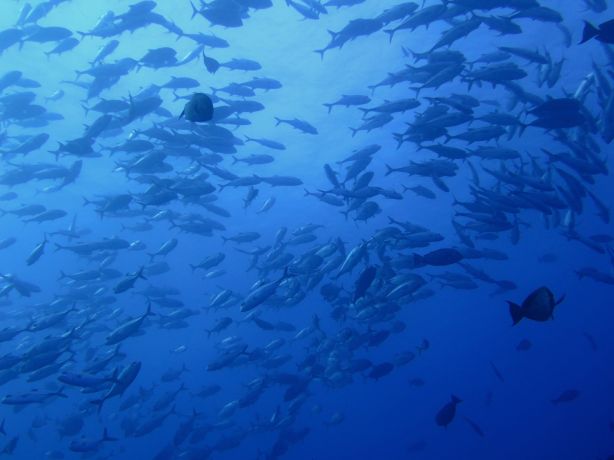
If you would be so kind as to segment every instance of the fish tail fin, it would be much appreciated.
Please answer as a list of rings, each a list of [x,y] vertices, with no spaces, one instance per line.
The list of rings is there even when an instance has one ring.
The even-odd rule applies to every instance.
[[[192,10],[192,14],[191,19],[193,19],[199,12],[192,1],[190,3]]]
[[[510,314],[512,318],[513,324],[514,325],[518,324],[523,317],[524,316],[522,310],[521,306],[513,302],[509,301],[507,301],[509,308]]]
[[[457,404],[463,401],[459,398],[453,394],[451,396],[451,401],[455,404]]]
[[[330,114],[332,110],[333,104],[331,103],[325,103],[323,104],[328,110],[328,114]]]
[[[595,37],[600,33],[599,29],[597,28],[589,22],[585,20],[585,25],[583,31],[583,35],[581,40],[579,44],[582,44]]]

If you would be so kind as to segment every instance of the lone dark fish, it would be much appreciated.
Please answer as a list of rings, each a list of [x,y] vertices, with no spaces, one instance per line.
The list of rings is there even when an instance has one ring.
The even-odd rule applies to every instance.
[[[451,396],[451,401],[447,403],[440,409],[436,415],[435,420],[437,425],[440,426],[446,427],[452,422],[455,417],[456,411],[456,407],[458,403],[462,402],[462,400],[454,395]]]
[[[534,291],[523,301],[522,306],[510,301],[507,301],[512,319],[515,326],[521,319],[525,318],[537,321],[543,322],[553,318],[553,314],[554,308],[564,300],[565,296],[562,296],[556,301],[553,294],[547,287],[542,286]]]
[[[210,121],[213,117],[214,110],[212,101],[205,93],[194,93],[189,101],[185,104],[184,109],[180,115],[179,118],[185,117],[187,120],[200,123]]]

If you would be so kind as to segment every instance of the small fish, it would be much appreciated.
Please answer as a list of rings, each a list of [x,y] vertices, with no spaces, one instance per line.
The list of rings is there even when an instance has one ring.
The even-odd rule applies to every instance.
[[[586,339],[588,342],[590,346],[593,351],[597,351],[597,348],[598,350],[597,344],[593,336],[587,332],[583,332],[583,334],[582,334]]]
[[[109,436],[105,427],[101,439],[90,439],[83,437],[79,439],[71,441],[70,445],[69,447],[71,451],[76,452],[84,453],[97,451],[101,445],[105,442],[111,441],[115,441],[118,439]]]
[[[463,416],[463,419],[470,425],[473,430],[478,436],[483,437],[485,436],[483,431],[479,425],[477,423],[465,416]]]
[[[446,403],[437,413],[435,419],[437,425],[445,428],[454,420],[456,413],[456,407],[462,400],[454,395],[452,395],[450,402]]]
[[[525,351],[529,350],[532,346],[532,342],[530,340],[526,339],[522,339],[518,344],[516,347],[516,350],[519,351]]]
[[[493,371],[498,379],[503,383],[505,382],[505,381],[501,373],[497,367],[496,367],[492,361],[491,360],[490,364]]]
[[[135,273],[130,275],[122,280],[115,286],[114,291],[117,294],[122,293],[132,288],[136,282],[136,280],[140,278],[146,280],[147,278],[143,274],[144,269],[145,271],[145,266],[142,266],[139,271]]]
[[[554,404],[566,403],[571,402],[575,400],[579,397],[580,393],[578,390],[574,389],[570,389],[564,391],[556,398],[550,401]]]

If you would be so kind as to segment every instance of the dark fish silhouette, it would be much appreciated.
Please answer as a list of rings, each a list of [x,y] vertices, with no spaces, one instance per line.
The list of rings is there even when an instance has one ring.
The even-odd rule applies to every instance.
[[[589,22],[585,20],[585,26],[583,32],[582,41],[581,39],[580,44],[582,44],[594,38],[599,41],[605,43],[614,44],[614,20],[610,20],[603,23],[596,27]]]
[[[376,275],[377,270],[374,266],[369,266],[361,273],[357,281],[353,298],[354,302],[363,297],[371,285]]]
[[[547,287],[540,287],[534,291],[525,299],[521,305],[508,301],[510,313],[514,325],[524,318],[542,322],[553,319],[553,314],[554,308],[564,300],[565,296],[562,296],[556,301],[553,294]]]
[[[441,426],[446,427],[454,420],[456,413],[456,405],[463,401],[454,395],[451,396],[451,401],[447,403],[440,409],[436,415],[435,420],[437,425]]]
[[[209,121],[213,118],[214,110],[212,101],[209,96],[203,93],[194,93],[188,103],[185,104],[184,109],[178,118],[186,117],[185,118],[190,121],[200,123]]]
[[[394,364],[387,362],[382,363],[372,367],[370,373],[369,371],[368,377],[377,380],[391,373],[394,368]]]
[[[210,57],[206,56],[204,50],[202,54],[203,58],[203,62],[208,72],[212,74],[215,74],[220,67],[220,63],[216,60]]]
[[[570,389],[564,391],[556,398],[550,401],[554,404],[557,404],[571,402],[578,398],[580,394],[579,390],[574,389]]]

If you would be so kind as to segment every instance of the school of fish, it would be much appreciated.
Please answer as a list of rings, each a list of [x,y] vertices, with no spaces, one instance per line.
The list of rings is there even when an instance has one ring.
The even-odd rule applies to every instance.
[[[81,0],[6,1],[12,26],[0,30],[0,212],[2,220],[0,282],[0,455],[31,459],[28,443],[40,447],[41,458],[130,458],[125,447],[157,442],[154,460],[222,458],[254,439],[265,438],[268,446],[235,458],[303,458],[300,446],[314,428],[304,420],[323,412],[317,392],[336,392],[359,381],[376,389],[379,381],[428,359],[435,336],[425,337],[407,321],[407,309],[451,289],[459,299],[471,290],[488,288],[492,306],[511,329],[554,320],[559,308],[572,308],[564,290],[538,279],[526,293],[505,268],[510,254],[495,247],[503,240],[513,250],[529,227],[564,236],[575,251],[591,253],[604,263],[570,267],[580,279],[614,286],[614,235],[610,226],[610,198],[597,185],[610,179],[608,151],[614,139],[614,21],[606,0],[580,1],[599,22],[564,17],[549,0],[434,0],[380,3],[373,0],[177,0],[177,18],[158,13],[163,0],[121,4],[81,30],[72,30],[55,21]],[[310,52],[322,68],[331,65],[346,49],[379,34],[402,60],[400,67],[380,61],[361,92],[338,94],[338,99],[311,101],[323,120],[342,112],[356,115],[356,125],[335,127],[337,145],[327,145],[326,161],[313,166],[317,174],[275,165],[296,148],[294,133],[317,147],[323,126],[287,105],[284,113],[269,110],[263,101],[286,85],[249,54],[226,60],[215,57],[237,46],[224,35],[280,8],[291,12],[296,29],[334,17],[346,24]],[[521,36],[529,23],[559,37],[564,49],[589,49],[594,64],[573,89],[560,81],[572,64],[563,54],[508,44],[508,37]],[[463,406],[465,398],[451,383],[446,397],[429,417],[430,426],[446,428],[460,416],[481,439],[488,433]],[[434,208],[450,232],[438,232],[415,220],[415,202]],[[81,65],[65,69],[58,88],[44,84],[45,67],[59,65],[67,58]],[[153,29],[163,40],[149,40],[145,55],[130,55],[129,41]],[[126,83],[146,71],[169,72],[165,83],[133,85]],[[542,396],[555,405],[571,403],[582,395],[577,388],[562,388],[560,394]],[[404,337],[405,348],[385,357],[375,351],[395,336]],[[39,56],[40,75],[25,72],[15,55]],[[478,55],[462,46],[477,32],[491,38]],[[346,422],[343,411],[331,409],[321,422],[329,428]],[[321,221],[303,221],[299,206],[321,209]],[[41,261],[54,281],[52,291],[39,285]],[[380,13],[358,18],[352,11],[368,2]],[[544,267],[557,261],[556,253],[533,254]],[[411,43],[412,33],[429,30],[429,43]],[[254,136],[265,118],[276,136]],[[75,136],[64,138],[56,127],[68,121]],[[493,361],[484,365],[503,383],[504,375]],[[403,97],[390,100],[382,92],[403,87]],[[335,233],[336,221],[352,225],[354,232]],[[412,454],[429,448],[419,440],[406,449]],[[526,338],[511,349],[527,352],[533,344]],[[99,52],[85,56],[79,49],[95,42]],[[81,119],[55,110],[68,103]],[[155,438],[163,426],[174,433],[168,440]],[[167,351],[146,354],[148,340]],[[179,56],[176,43],[189,44],[190,53]],[[484,262],[497,264],[502,277],[483,267]],[[409,387],[423,387],[424,379],[412,376]],[[199,295],[184,296],[183,286],[190,285]],[[31,428],[15,430],[18,418]],[[54,444],[44,432],[58,433]],[[268,219],[285,225],[266,226]]]

